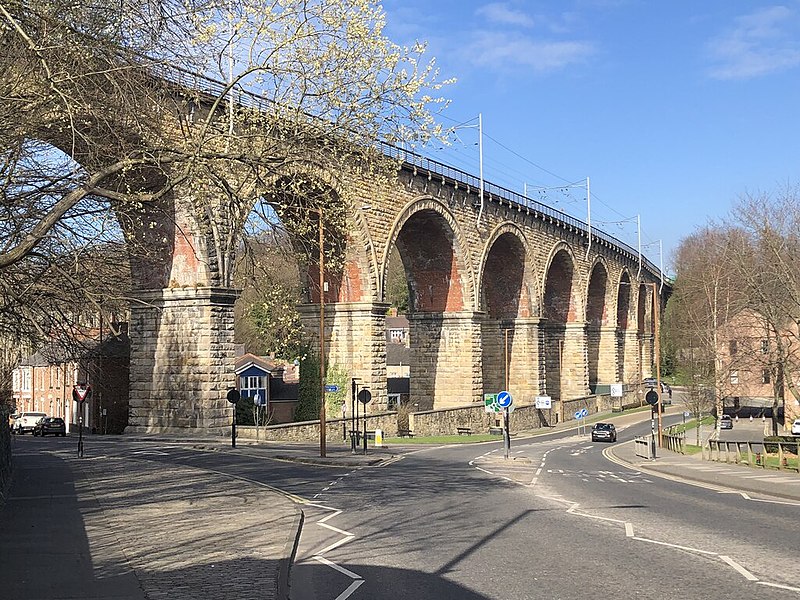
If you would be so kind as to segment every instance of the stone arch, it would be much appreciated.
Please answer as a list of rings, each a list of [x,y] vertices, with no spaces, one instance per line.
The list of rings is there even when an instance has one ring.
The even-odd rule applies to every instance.
[[[589,276],[586,288],[585,301],[586,312],[585,319],[588,324],[598,327],[607,325],[609,320],[608,313],[608,308],[609,270],[605,260],[600,257],[596,257],[589,272]]]
[[[564,242],[559,242],[552,250],[546,262],[546,267],[543,272],[542,299],[541,303],[542,311],[542,316],[552,323],[564,324],[578,321],[577,317],[581,314],[579,295],[575,285],[576,277],[576,260],[571,247]]]
[[[650,375],[650,367],[652,363],[650,336],[652,331],[652,323],[648,322],[648,317],[652,313],[649,309],[650,304],[649,299],[648,286],[644,283],[640,283],[638,287],[637,308],[637,335],[639,343],[639,355],[638,359],[639,369],[637,380],[641,381],[642,378]]]
[[[632,277],[628,269],[623,267],[617,282],[617,290],[615,306],[615,321],[617,341],[617,370],[618,380],[627,382],[635,380],[638,375],[638,345],[636,341],[636,330],[631,327],[634,290]]]
[[[588,393],[588,377],[586,336],[584,323],[579,320],[584,314],[581,307],[580,294],[576,283],[577,277],[576,260],[572,249],[564,242],[559,242],[551,251],[544,274],[542,309],[545,358],[545,383],[548,395],[556,399],[584,396]]]
[[[404,206],[391,226],[383,254],[382,283],[386,280],[392,250],[396,249],[404,268],[409,291],[409,401],[423,409],[456,406],[479,400],[481,392],[480,382],[481,364],[480,323],[475,315],[476,300],[475,281],[468,243],[450,210],[440,202],[428,196],[416,198]]]
[[[429,196],[414,198],[401,210],[391,226],[380,272],[380,299],[384,298],[389,256],[393,247],[397,247],[409,280],[410,312],[446,312],[475,310],[478,303],[472,266],[469,251],[469,244],[451,212],[444,204]],[[435,264],[434,247],[446,243],[446,248],[439,247],[439,252],[445,251],[446,255],[438,255],[448,262]],[[429,267],[439,267],[429,270],[423,268],[425,257],[422,253],[428,251]],[[422,252],[414,252],[414,242],[425,244],[418,248]],[[419,234],[419,239],[411,240],[412,234]],[[450,284],[457,279],[456,289]],[[426,232],[434,237],[425,237]]]
[[[586,344],[587,353],[588,382],[591,392],[598,393],[599,384],[609,384],[616,381],[616,363],[614,331],[608,329],[609,283],[609,274],[607,265],[602,258],[598,257],[593,262],[589,274],[585,297]]]
[[[328,288],[325,292],[325,303],[368,302],[378,296],[378,278],[377,259],[364,214],[356,197],[352,196],[341,184],[339,178],[328,171],[309,165],[294,165],[266,182],[265,187],[270,192],[260,194],[259,199],[271,204],[280,196],[292,198],[282,204],[283,208],[275,211],[281,219],[291,221],[293,217],[309,225],[302,237],[291,235],[291,242],[296,251],[308,257],[306,272],[300,274],[305,278],[306,302],[319,303],[319,214],[317,207],[323,205],[322,217],[326,259],[325,280]],[[303,187],[292,184],[293,189],[284,189],[284,182],[300,179],[305,183]],[[331,206],[339,213],[327,218],[325,207]],[[327,195],[329,201],[315,202],[314,195]],[[336,258],[332,264],[328,258],[332,256]],[[291,224],[286,224],[291,233]]]
[[[647,324],[648,306],[648,294],[647,287],[643,282],[638,286],[637,303],[637,311],[636,315],[637,323],[637,331],[640,336],[645,336],[648,332]]]
[[[481,331],[483,393],[492,393],[506,388],[519,398],[531,398],[541,391],[538,302],[539,296],[536,287],[535,267],[527,238],[519,226],[510,222],[502,222],[488,234],[480,261],[479,273],[481,306],[485,314]]]
[[[630,313],[632,305],[631,299],[633,294],[633,287],[631,275],[627,268],[623,268],[620,274],[617,284],[616,313],[616,319],[615,323],[619,331],[625,331],[629,328],[630,322]]]
[[[538,300],[540,295],[537,290],[529,245],[526,237],[518,225],[511,223],[503,223],[492,231],[485,244],[479,264],[479,272],[480,308],[486,312],[488,318],[528,318],[539,312]]]

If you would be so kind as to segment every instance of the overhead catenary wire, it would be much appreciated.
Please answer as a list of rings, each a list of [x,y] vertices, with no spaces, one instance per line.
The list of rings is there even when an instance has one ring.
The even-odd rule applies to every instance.
[[[479,143],[469,144],[456,135],[457,142],[451,146],[439,148],[436,155],[447,155],[454,166],[467,165],[474,173],[482,164],[485,173],[492,182],[503,185],[510,189],[521,188],[525,197],[531,197],[530,191],[536,192],[535,199],[545,204],[558,204],[578,218],[590,219],[596,224],[605,223],[616,224],[623,233],[621,237],[633,245],[640,246],[643,235],[640,217],[627,217],[605,200],[594,189],[579,201],[571,192],[572,189],[588,187],[585,180],[576,181],[562,176],[514,150],[485,131],[481,136],[493,145],[563,184],[529,183],[537,178],[512,167],[510,161],[498,159],[493,150],[484,148],[482,161],[476,162],[476,153],[471,149]],[[453,128],[465,126],[475,122],[476,118],[458,122],[448,117],[443,118],[455,124]],[[597,206],[601,207],[601,213],[605,211],[613,215],[612,219],[604,219],[602,214],[595,214]],[[621,226],[637,220],[637,227],[635,232]],[[576,214],[574,209],[584,203],[587,211],[585,216],[580,213]],[[642,254],[639,247],[638,258],[640,267],[637,279],[641,273]],[[553,192],[560,192],[560,196],[554,196]],[[650,240],[649,236],[645,235],[643,239]],[[569,204],[575,205],[569,210]]]

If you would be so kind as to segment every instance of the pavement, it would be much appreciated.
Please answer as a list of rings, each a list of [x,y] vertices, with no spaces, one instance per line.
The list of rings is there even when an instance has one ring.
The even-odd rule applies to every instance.
[[[658,449],[656,459],[645,459],[636,455],[633,440],[611,446],[605,454],[617,463],[657,476],[691,483],[719,491],[773,497],[793,501],[800,502],[800,474],[796,471],[755,468],[729,463],[708,461],[703,459],[700,454],[690,455],[683,455],[665,450]]]
[[[3,599],[50,600],[79,599],[138,600],[188,600],[221,598],[283,600],[288,599],[290,571],[303,523],[302,506],[272,488],[234,479],[221,473],[116,454],[78,458],[73,448],[60,445],[44,452],[26,440],[15,440],[12,446],[14,468],[11,485],[0,507],[0,582]],[[729,492],[766,495],[800,502],[800,473],[759,470],[661,451],[653,461],[635,455],[633,441],[609,446],[605,455],[620,464],[656,475]],[[257,452],[276,459],[349,467],[372,465],[419,446],[370,447],[367,454],[354,453],[344,444],[329,444],[325,459],[315,444],[237,444],[237,450],[219,438],[168,438],[156,436],[122,437],[124,441],[187,443],[199,449],[223,452]]]

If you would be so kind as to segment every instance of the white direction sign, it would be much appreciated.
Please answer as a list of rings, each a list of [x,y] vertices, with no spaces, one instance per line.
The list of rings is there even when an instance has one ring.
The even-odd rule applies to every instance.
[[[623,384],[619,383],[610,385],[610,393],[611,397],[616,397],[618,398],[623,396]]]
[[[535,409],[548,409],[552,408],[552,401],[550,396],[535,396]]]

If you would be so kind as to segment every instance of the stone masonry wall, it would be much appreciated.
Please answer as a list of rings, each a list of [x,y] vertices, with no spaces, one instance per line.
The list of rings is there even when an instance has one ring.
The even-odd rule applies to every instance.
[[[360,379],[359,386],[369,388],[375,406],[387,407],[386,378],[386,342],[385,322],[388,305],[383,303],[365,303],[338,303],[325,306],[325,351],[328,368],[335,366],[345,369],[351,376]],[[319,346],[319,304],[305,304],[298,307],[306,337],[316,350]]]
[[[233,305],[239,291],[222,288],[179,288],[139,292],[138,301],[131,308],[130,414],[128,432],[160,432],[190,428],[218,431],[229,425],[232,412],[225,396],[228,388],[235,386],[233,328]]]
[[[612,398],[608,395],[589,396],[573,399],[547,410],[536,409],[532,404],[520,404],[509,416],[509,428],[513,432],[529,431],[552,425],[564,420],[574,420],[574,413],[581,408],[588,408],[590,415],[620,407],[629,408],[642,405],[635,388],[625,390],[623,398]],[[474,433],[488,433],[490,427],[501,426],[502,416],[485,412],[483,404],[472,404],[438,410],[425,410],[409,414],[409,429],[417,436],[457,435],[457,427],[470,427]],[[303,442],[319,442],[319,421],[309,421],[279,425],[271,425],[259,428],[259,440],[268,441]],[[394,412],[380,412],[367,415],[367,430],[381,429],[386,437],[395,437],[398,432],[398,414]],[[349,419],[328,419],[326,423],[326,442],[330,444],[339,443],[349,445],[349,439],[344,438],[343,432],[351,429],[353,422]],[[237,438],[256,441],[256,428],[252,426],[237,426]],[[363,430],[364,422],[363,416],[358,422],[358,430]]]
[[[482,400],[482,389],[480,323],[475,315],[462,313],[439,315],[417,313],[409,316],[410,327],[409,336],[412,353],[410,368],[411,403],[418,403],[422,409],[438,407],[463,405],[465,401],[476,402]]]

